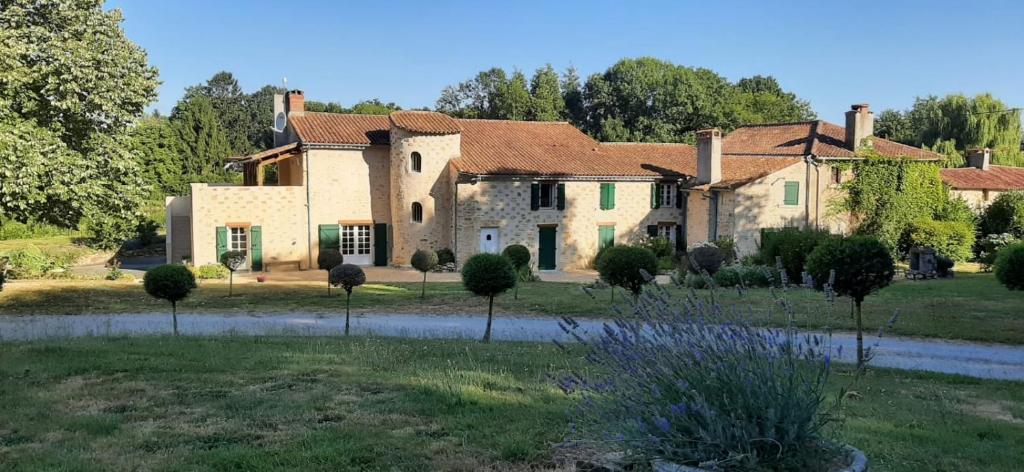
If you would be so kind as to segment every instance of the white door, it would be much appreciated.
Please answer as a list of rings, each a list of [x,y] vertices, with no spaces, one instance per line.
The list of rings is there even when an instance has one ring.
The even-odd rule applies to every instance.
[[[341,252],[344,259],[344,263],[364,266],[372,264],[372,246],[369,225],[342,225],[340,239]]]
[[[499,246],[498,228],[482,228],[480,234],[480,252],[485,253],[491,253],[495,254],[499,253],[500,244]]]

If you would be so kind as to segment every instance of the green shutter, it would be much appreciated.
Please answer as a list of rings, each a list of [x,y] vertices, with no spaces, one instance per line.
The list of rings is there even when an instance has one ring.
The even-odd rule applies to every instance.
[[[339,226],[335,224],[330,225],[319,225],[319,250],[330,249],[340,250]]]
[[[610,210],[615,208],[615,183],[602,183],[600,188],[601,192],[600,199],[600,209],[605,210]]]
[[[535,182],[531,184],[531,196],[530,207],[533,212],[539,210],[540,204],[540,184]]]
[[[599,226],[599,250],[602,250],[606,248],[614,245],[614,226]]]
[[[607,210],[607,203],[608,197],[607,199],[608,184],[602,183],[600,186],[600,195],[599,206],[601,210]]]
[[[675,226],[675,238],[676,236],[675,247],[676,251],[686,251],[686,246],[685,233],[683,225],[679,224]]]
[[[658,190],[658,183],[652,183],[651,186],[650,204],[652,209],[656,209],[660,207],[660,196]]]
[[[658,235],[658,229],[659,229],[658,225],[648,225],[647,228],[647,232],[648,236],[653,237],[657,237]]]
[[[616,188],[614,182],[609,185],[609,196],[608,209],[615,209],[616,192]]]
[[[557,210],[564,210],[566,206],[566,192],[564,183],[557,183]]]
[[[387,224],[383,223],[376,223],[374,226],[374,266],[387,266],[387,231]]]
[[[216,259],[219,264],[221,257],[227,250],[228,244],[227,227],[216,227]]]
[[[784,205],[799,205],[799,182],[795,181],[785,181]]]
[[[261,238],[262,232],[260,226],[254,226],[250,228],[250,266],[252,271],[262,271],[263,267],[262,244]]]

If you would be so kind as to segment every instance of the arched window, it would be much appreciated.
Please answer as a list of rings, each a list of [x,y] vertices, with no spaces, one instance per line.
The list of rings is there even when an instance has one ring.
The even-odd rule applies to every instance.
[[[412,205],[412,221],[416,223],[422,223],[423,219],[423,210],[422,205],[418,202],[414,202]]]
[[[422,162],[420,153],[414,151],[411,155],[411,170],[414,172],[422,172]]]

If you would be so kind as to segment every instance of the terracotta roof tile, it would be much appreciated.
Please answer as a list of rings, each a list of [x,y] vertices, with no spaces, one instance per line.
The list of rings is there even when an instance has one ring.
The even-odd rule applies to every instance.
[[[687,144],[623,143],[606,143],[601,146],[605,155],[615,156],[620,163],[651,171],[657,175],[676,175],[697,176],[697,151],[695,147]],[[710,187],[721,188],[735,188],[747,183],[803,161],[802,157],[789,156],[777,157],[761,157],[722,155],[722,180]]]
[[[857,155],[847,147],[845,141],[845,128],[822,120],[806,122],[742,126],[723,138],[723,155],[752,156],[805,156],[811,154],[821,158],[851,158]],[[939,154],[876,137],[872,139],[873,147],[883,156],[930,160],[941,160],[945,158]]]
[[[389,115],[390,121],[394,126],[411,132],[429,134],[452,134],[459,133],[461,129],[457,121],[450,117],[441,113],[426,111],[396,111]]]
[[[972,167],[940,169],[941,178],[946,184],[955,189],[966,190],[997,190],[1001,191],[1016,190],[1024,190],[1024,168],[992,165],[987,171]]]
[[[289,115],[289,120],[300,140],[305,143],[326,144],[384,145],[390,144],[389,121],[387,116],[378,115],[339,114],[331,113],[306,112],[302,115]]]

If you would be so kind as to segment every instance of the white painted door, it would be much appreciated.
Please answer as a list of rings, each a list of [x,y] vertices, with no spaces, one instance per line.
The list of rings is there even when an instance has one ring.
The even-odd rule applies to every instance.
[[[372,245],[369,225],[342,225],[340,239],[341,252],[344,259],[344,263],[366,266],[372,264]]]
[[[500,250],[498,228],[482,228],[480,234],[480,252],[497,254]]]

